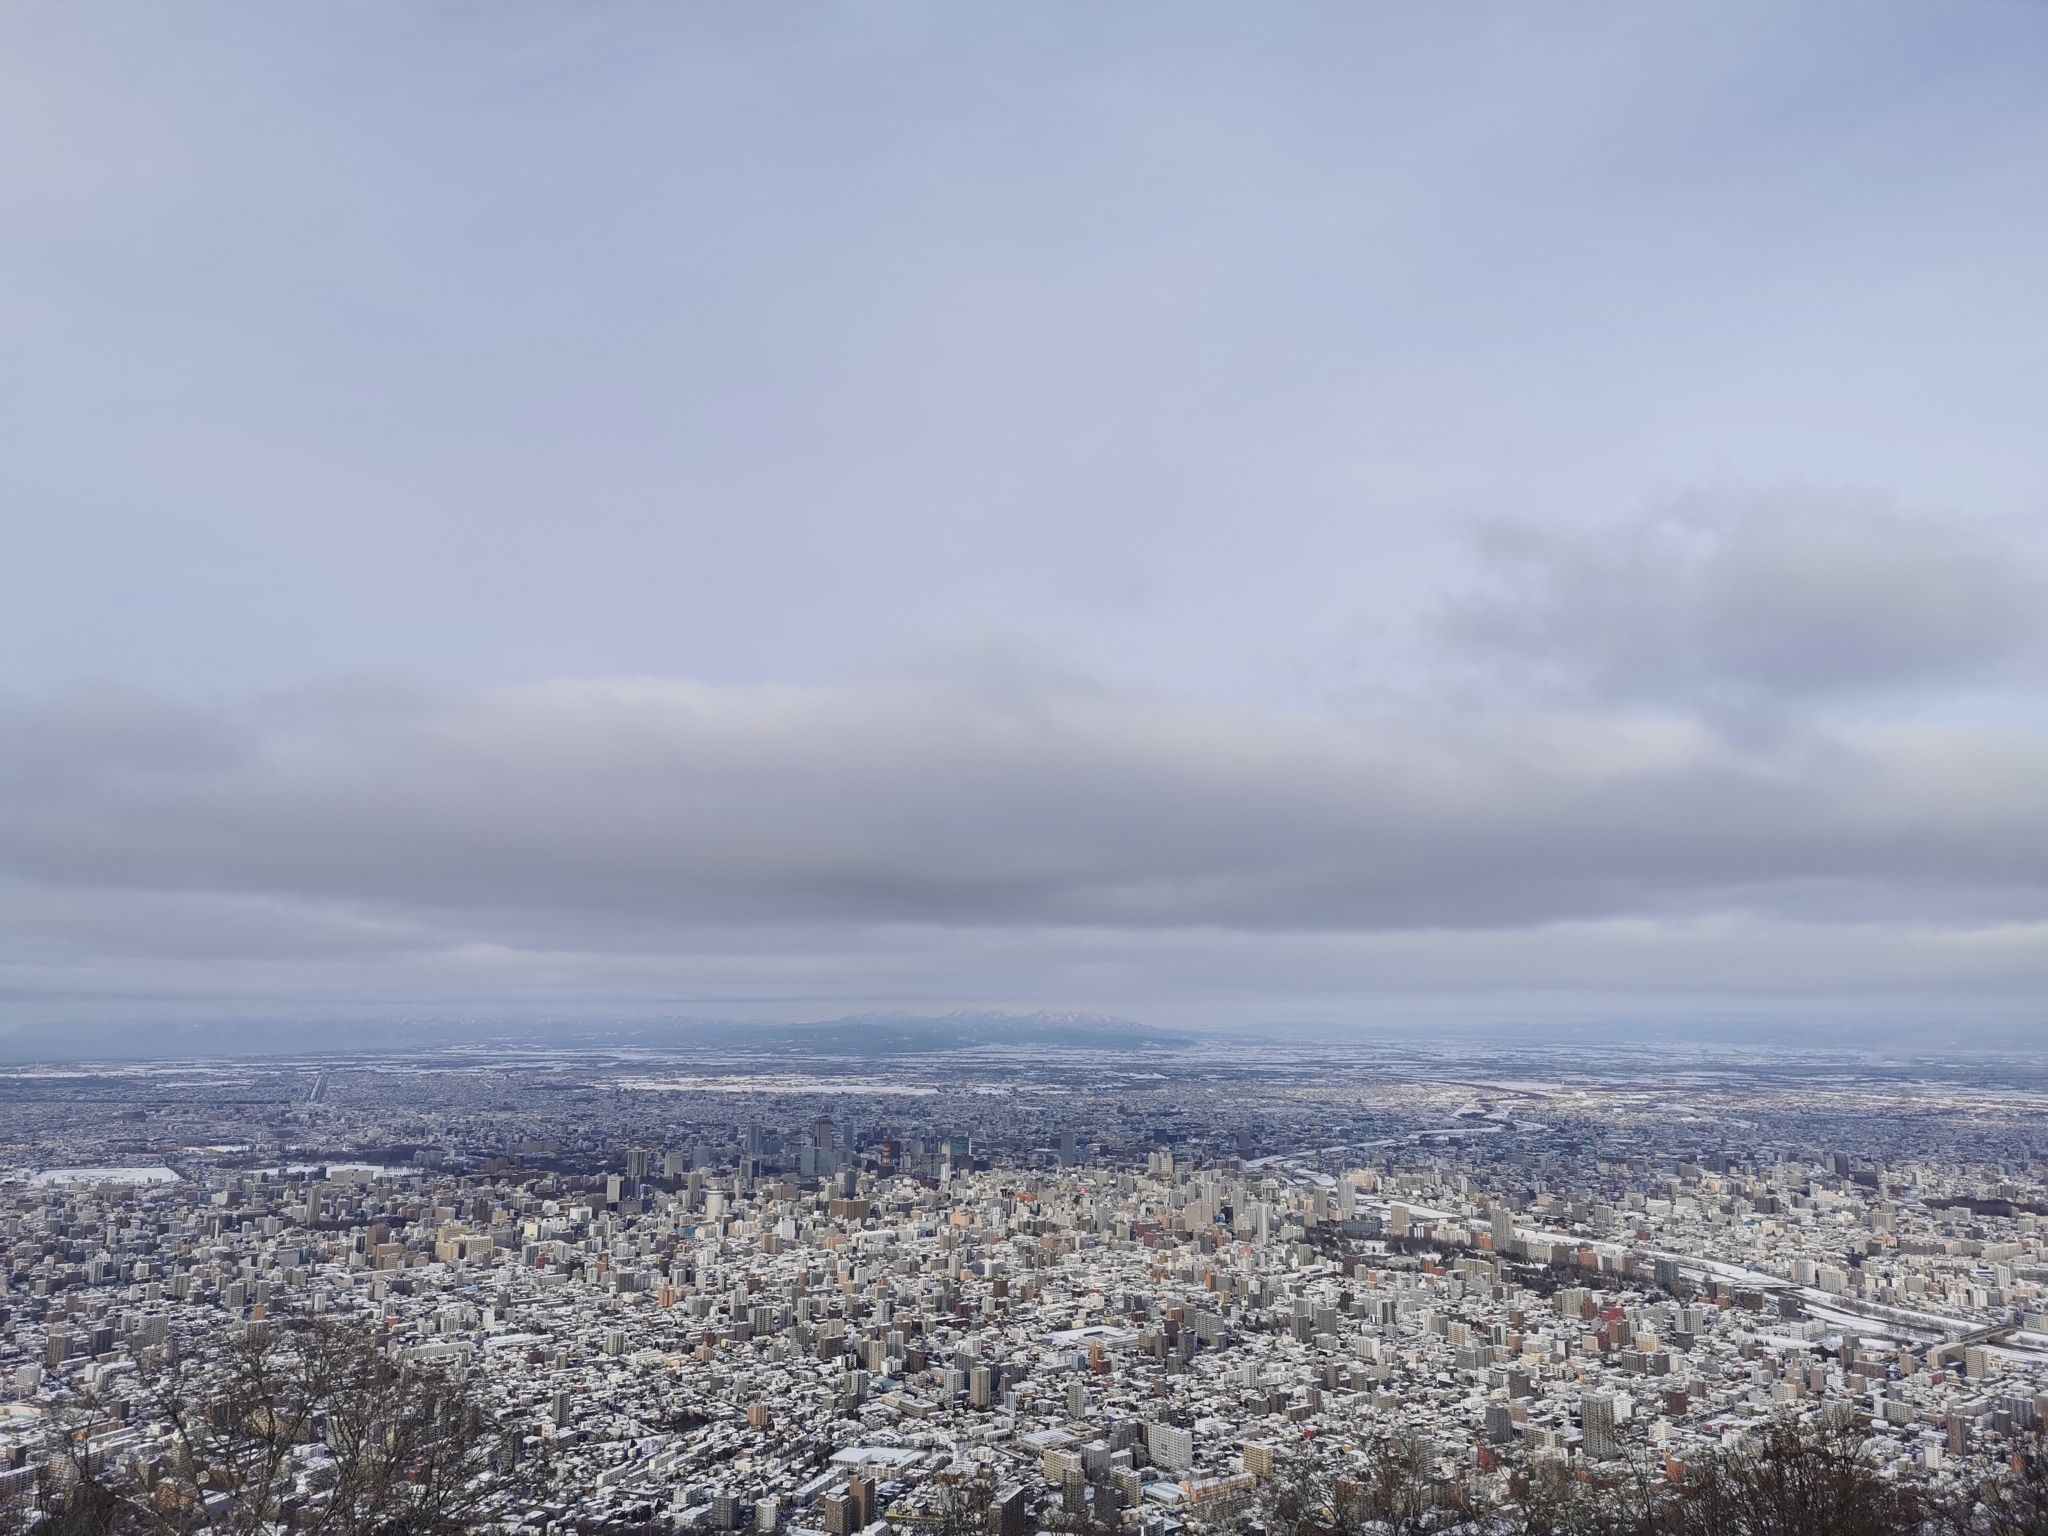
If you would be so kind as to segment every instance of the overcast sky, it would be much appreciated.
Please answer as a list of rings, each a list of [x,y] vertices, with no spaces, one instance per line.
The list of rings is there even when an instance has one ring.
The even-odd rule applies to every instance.
[[[1099,1009],[1162,1024],[1769,1018],[2041,1019],[2048,993],[2048,5],[2007,3],[996,6],[16,6],[0,9],[0,1029],[214,1018],[816,1016],[880,1008]]]

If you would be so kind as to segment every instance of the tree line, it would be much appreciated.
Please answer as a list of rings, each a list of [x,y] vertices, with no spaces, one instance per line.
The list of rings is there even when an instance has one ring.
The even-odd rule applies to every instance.
[[[1503,1486],[1444,1471],[1426,1440],[1393,1436],[1372,1444],[1361,1460],[1338,1469],[1303,1454],[1275,1468],[1251,1519],[1270,1536],[1441,1536],[1444,1532],[1496,1536],[1912,1536],[2048,1536],[2048,1481],[2040,1458],[2020,1458],[2009,1474],[1973,1486],[1943,1492],[1882,1476],[1853,1429],[1812,1429],[1784,1424],[1769,1427],[1747,1445],[1694,1459],[1682,1468],[1660,1461],[1593,1465],[1550,1457],[1508,1465]]]

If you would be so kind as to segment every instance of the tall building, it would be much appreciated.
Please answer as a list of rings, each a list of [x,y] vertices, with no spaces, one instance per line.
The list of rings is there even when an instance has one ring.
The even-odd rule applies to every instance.
[[[1148,1454],[1156,1465],[1171,1471],[1185,1471],[1193,1465],[1193,1444],[1191,1431],[1177,1426],[1153,1424],[1146,1427],[1146,1446]]]
[[[1586,1394],[1581,1397],[1581,1421],[1585,1456],[1595,1460],[1612,1459],[1618,1452],[1615,1430],[1615,1405],[1612,1397],[1605,1394]]]
[[[1513,1211],[1503,1204],[1496,1204],[1491,1211],[1491,1238],[1493,1251],[1498,1254],[1506,1254],[1511,1251],[1515,1234]]]
[[[1069,1468],[1063,1473],[1061,1484],[1063,1513],[1070,1517],[1086,1518],[1088,1508],[1086,1476],[1080,1468]]]
[[[987,1515],[990,1536],[1025,1536],[1029,1528],[1029,1499],[1022,1485],[1011,1484],[997,1490],[988,1506]]]
[[[1120,1527],[1122,1511],[1125,1507],[1122,1487],[1112,1476],[1096,1484],[1094,1490],[1095,1505],[1094,1520],[1096,1525],[1115,1530]]]
[[[821,1498],[819,1504],[821,1522],[830,1536],[855,1536],[875,1519],[874,1483],[870,1480],[855,1475],[838,1492]]]

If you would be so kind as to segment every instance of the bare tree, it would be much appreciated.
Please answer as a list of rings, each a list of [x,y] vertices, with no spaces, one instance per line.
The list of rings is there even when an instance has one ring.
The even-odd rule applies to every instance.
[[[990,1512],[995,1488],[989,1478],[979,1468],[973,1475],[962,1475],[956,1471],[941,1473],[936,1480],[938,1487],[938,1519],[932,1529],[936,1536],[986,1536],[990,1529]]]
[[[1495,1515],[1513,1536],[1661,1536],[1670,1529],[1670,1494],[1647,1462],[1635,1461],[1597,1472],[1557,1457],[1542,1457],[1514,1466],[1509,1477],[1510,1499]]]
[[[2018,1458],[2010,1476],[1989,1479],[1953,1502],[1943,1523],[1954,1536],[2048,1536],[2048,1467],[2037,1454]]]
[[[1418,1438],[1392,1437],[1371,1443],[1361,1465],[1336,1469],[1301,1453],[1276,1468],[1260,1499],[1259,1514],[1271,1536],[1356,1536],[1364,1531],[1400,1536],[1453,1529],[1470,1518],[1474,1505],[1462,1482],[1438,1476],[1429,1446]]]
[[[44,1500],[50,1536],[180,1536],[203,1527],[227,1536],[260,1536],[280,1525],[321,1536],[439,1536],[471,1528],[491,1506],[540,1473],[539,1466],[521,1468],[519,1430],[486,1413],[462,1382],[439,1368],[395,1359],[367,1325],[297,1320],[249,1331],[199,1355],[161,1348],[142,1372],[133,1405],[168,1449],[146,1463],[98,1458],[86,1426],[105,1419],[105,1405],[84,1394],[51,1420],[50,1460],[60,1473]]]
[[[1884,1536],[1916,1529],[1928,1516],[1914,1492],[1881,1479],[1852,1430],[1825,1429],[1817,1433],[1781,1424],[1766,1431],[1758,1445],[1714,1460],[1688,1481],[1675,1506],[1682,1536]]]
[[[1519,1465],[1510,1473],[1510,1500],[1496,1515],[1515,1536],[1897,1536],[1926,1529],[1930,1513],[1920,1498],[1880,1476],[1852,1431],[1811,1431],[1783,1424],[1769,1429],[1757,1445],[1704,1458],[1678,1483],[1661,1476],[1650,1458],[1598,1467],[1552,1459]],[[2048,1536],[2021,1525],[2006,1529],[1980,1523],[1983,1536]]]

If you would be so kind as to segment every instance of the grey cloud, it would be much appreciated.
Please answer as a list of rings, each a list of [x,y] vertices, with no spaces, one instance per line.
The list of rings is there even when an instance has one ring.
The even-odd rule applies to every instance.
[[[1179,1024],[1239,1024],[1265,1017],[1414,1023],[1477,1016],[1494,1022],[1764,1015],[1783,1025],[1804,1015],[1964,1019],[2032,1016],[2048,976],[2048,924],[1992,924],[1963,931],[1914,922],[1811,924],[1719,915],[1667,923],[1634,919],[1503,929],[1408,932],[1256,932],[1210,928],[953,927],[937,925],[671,926],[655,948],[592,932],[588,949],[526,944],[509,928],[487,943],[456,925],[424,934],[433,944],[350,955],[246,954],[233,958],[105,953],[73,963],[19,955],[14,940],[0,937],[0,1024],[56,1020],[278,1018],[580,1019],[829,1017],[871,1006],[937,1012],[994,1001],[1026,1009],[1088,1006]]]
[[[463,696],[368,692],[245,714],[135,703],[148,728],[78,727],[79,703],[16,704],[0,724],[0,872],[24,889],[219,900],[254,934],[244,903],[277,902],[278,944],[407,946],[412,928],[531,949],[653,948],[681,925],[870,924],[1358,931],[1493,927],[1722,911],[1964,923],[2048,914],[2048,744],[2032,735],[1905,724],[1816,726],[1747,748],[1680,720],[1557,714],[1454,727],[1347,723],[1064,683],[743,689],[643,680],[545,685]]]
[[[1904,511],[1871,498],[1809,493],[1765,496],[1695,496],[1670,503],[1632,521],[1575,531],[1504,520],[1480,528],[1477,542],[1493,577],[1487,588],[1455,601],[1441,617],[1441,632],[1454,643],[1524,676],[1532,672],[1608,700],[1667,703],[1737,714],[1832,699],[2003,679],[2040,635],[2048,588],[2031,553],[1971,524]]]

